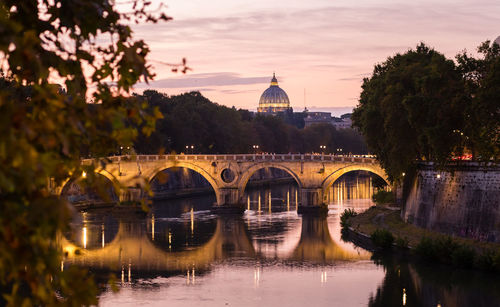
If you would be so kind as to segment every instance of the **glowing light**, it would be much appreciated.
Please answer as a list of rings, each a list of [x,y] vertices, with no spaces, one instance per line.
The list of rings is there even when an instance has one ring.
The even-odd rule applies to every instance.
[[[250,196],[248,196],[247,199],[247,210],[250,210]]]
[[[260,215],[261,209],[261,197],[259,192],[258,201],[258,211]]]
[[[441,177],[440,173],[439,175],[438,173],[436,176],[437,179],[440,179]]]
[[[106,246],[105,245],[105,231],[104,224],[101,225],[102,237],[102,247]]]
[[[123,284],[125,280],[124,269],[123,265],[122,267],[121,274],[121,283]]]
[[[321,273],[321,283],[323,284],[327,282],[327,272],[325,271]]]
[[[261,268],[260,267],[256,267],[254,270],[254,285],[255,287],[259,287],[260,282],[260,278],[261,272],[260,273]]]
[[[269,213],[273,212],[271,210],[272,202],[271,191],[269,191]]]
[[[296,207],[295,209],[297,212],[298,208],[298,190],[296,190],[295,193],[295,201]]]
[[[155,221],[154,214],[152,214],[151,221],[152,228],[152,232],[151,237],[152,235],[152,241],[154,241],[155,231]]]
[[[402,303],[404,307],[406,304],[406,299],[407,297],[406,292],[404,287],[403,290],[403,294]]]
[[[131,265],[129,262],[128,269],[128,281],[130,284],[131,280]]]
[[[191,235],[195,234],[194,233],[194,212],[192,207],[190,213],[191,230]]]
[[[64,261],[61,261],[61,272],[64,271]]]
[[[86,249],[87,243],[87,228],[88,227],[84,226],[82,232],[83,230],[82,242],[84,249]]]
[[[84,170],[82,173],[82,177],[85,178],[86,178],[87,174]]]
[[[170,231],[168,231],[168,235],[169,249],[171,249],[172,237],[172,235]]]
[[[287,211],[290,211],[290,192],[288,189],[287,194]]]

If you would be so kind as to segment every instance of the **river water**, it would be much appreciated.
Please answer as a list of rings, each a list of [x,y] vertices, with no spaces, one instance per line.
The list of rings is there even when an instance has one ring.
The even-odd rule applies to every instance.
[[[409,262],[394,256],[378,256],[341,239],[339,214],[348,207],[361,212],[372,205],[369,196],[372,191],[371,180],[364,178],[341,179],[331,190],[328,216],[297,216],[297,187],[292,184],[249,189],[245,198],[247,209],[243,216],[219,216],[211,214],[210,208],[215,199],[211,196],[155,202],[151,211],[144,215],[137,215],[96,212],[82,213],[75,217],[72,231],[61,240],[69,256],[61,266],[76,265],[87,267],[101,280],[106,280],[111,272],[115,275],[120,291],[115,293],[107,286],[101,285],[100,306],[352,306],[500,306],[500,284],[498,278],[482,273],[467,271],[456,271],[449,268]]]

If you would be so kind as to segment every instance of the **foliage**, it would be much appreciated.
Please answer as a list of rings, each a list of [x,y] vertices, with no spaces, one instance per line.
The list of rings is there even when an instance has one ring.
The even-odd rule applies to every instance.
[[[394,197],[393,192],[390,191],[380,190],[378,191],[372,195],[372,200],[378,205],[392,203],[394,202]]]
[[[144,135],[154,130],[154,122],[161,114],[147,111],[138,100],[124,97],[139,79],[147,81],[153,76],[145,59],[150,50],[143,41],[133,39],[128,22],[169,20],[159,9],[153,15],[147,12],[148,2],[134,1],[134,6],[126,13],[119,13],[110,1],[99,0],[77,1],[2,1],[0,3],[0,57],[2,61],[2,79],[0,84],[0,195],[2,206],[0,217],[0,284],[2,304],[17,306],[89,305],[96,304],[96,286],[84,271],[74,268],[61,271],[62,254],[56,243],[56,235],[67,228],[69,214],[65,202],[53,196],[51,189],[71,178],[78,178],[84,170],[88,175],[85,180],[90,186],[97,180],[93,170],[103,166],[95,163],[84,167],[80,165],[80,153],[83,148],[95,156],[108,155],[110,146],[120,144],[129,145],[137,134],[135,126],[140,125]],[[89,97],[96,105],[87,104]],[[61,83],[62,87],[52,84]]]
[[[485,251],[476,258],[475,261],[474,265],[477,267],[486,271],[493,271],[500,272],[500,249],[495,250],[497,251],[491,250],[487,250]]]
[[[148,137],[141,134],[135,144],[135,148],[138,153],[157,153],[162,150],[166,152],[186,152],[186,146],[194,146],[193,150],[187,152],[200,153],[254,153],[253,145],[259,145],[259,152],[282,153],[295,153],[316,152],[320,151],[320,145],[325,145],[327,149],[325,153],[331,152],[338,148],[342,148],[346,154],[350,152],[359,154],[366,153],[366,146],[362,137],[358,132],[352,129],[337,130],[331,125],[326,124],[310,126],[304,129],[300,129],[293,125],[288,124],[288,120],[279,116],[254,115],[246,110],[238,110],[213,103],[198,92],[185,93],[181,95],[171,96],[152,90],[146,90],[143,94],[136,97],[146,101],[151,108],[157,107],[164,118],[157,121],[157,130]]]
[[[474,157],[486,160],[493,158],[498,159],[500,156],[500,53],[500,46],[495,43],[490,45],[490,41],[485,41],[478,48],[478,53],[482,56],[476,59],[465,52],[457,55],[458,68],[464,77],[466,84],[466,91],[468,99],[465,111],[464,113],[467,119],[463,134],[463,139],[466,145],[471,151]]]
[[[409,244],[409,241],[407,237],[401,238],[403,237],[397,237],[395,241],[396,246],[398,246],[400,248],[404,248],[404,249],[408,248]]]
[[[468,246],[457,242],[450,237],[441,237],[434,240],[426,237],[424,237],[415,249],[416,254],[423,258],[426,261],[452,265],[456,267],[465,268],[471,268],[475,266],[479,268],[489,266],[494,262],[489,262],[488,253],[484,253],[478,256],[475,250]],[[494,253],[492,258],[494,258]]]
[[[341,214],[340,219],[340,224],[342,228],[346,228],[352,225],[350,224],[349,219],[350,218],[356,216],[357,214],[353,209],[349,208],[350,209],[345,209],[343,213]]]
[[[394,237],[391,232],[385,229],[376,229],[371,235],[371,239],[374,245],[382,249],[387,249],[391,248],[393,243],[394,243]]]
[[[445,58],[445,56],[421,43],[417,48],[388,58],[384,63],[376,65],[372,77],[364,79],[359,104],[352,114],[353,125],[359,128],[365,138],[371,152],[375,153],[391,180],[400,179],[403,173],[412,168],[415,160],[429,160],[441,162],[446,160],[454,153],[462,153],[461,139],[454,131],[463,130],[465,120],[462,115],[466,102],[462,78],[453,61]]]

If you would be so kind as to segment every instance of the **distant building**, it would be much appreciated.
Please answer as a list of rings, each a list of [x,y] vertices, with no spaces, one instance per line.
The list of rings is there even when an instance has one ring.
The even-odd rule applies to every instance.
[[[306,127],[310,126],[314,124],[331,124],[332,122],[332,117],[330,112],[307,112],[307,116],[304,118],[304,122],[305,126]]]
[[[258,112],[263,113],[274,114],[288,112],[294,112],[290,106],[290,102],[288,96],[285,91],[278,86],[278,82],[273,72],[273,77],[270,84],[270,87],[264,91],[260,98],[259,103]]]
[[[328,124],[332,125],[337,129],[344,129],[351,128],[352,124],[350,117],[338,118],[331,116],[331,113],[327,112],[307,112],[307,116],[304,119],[305,128],[315,124]]]
[[[352,120],[349,118],[343,118],[339,121],[332,121],[332,125],[338,129],[346,129],[351,128],[352,124]]]

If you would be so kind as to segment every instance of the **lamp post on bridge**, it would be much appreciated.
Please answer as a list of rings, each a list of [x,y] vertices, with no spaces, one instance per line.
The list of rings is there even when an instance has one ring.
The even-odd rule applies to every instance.
[[[193,154],[194,150],[194,145],[187,145],[185,146],[186,150],[186,154],[190,154],[189,153]]]
[[[259,145],[254,145],[252,146],[254,150],[254,154],[256,154],[259,148]]]
[[[336,151],[337,155],[342,155],[342,153],[343,149],[341,148],[337,148]]]
[[[320,145],[320,149],[323,156],[324,154],[324,152],[326,148],[326,145]]]

